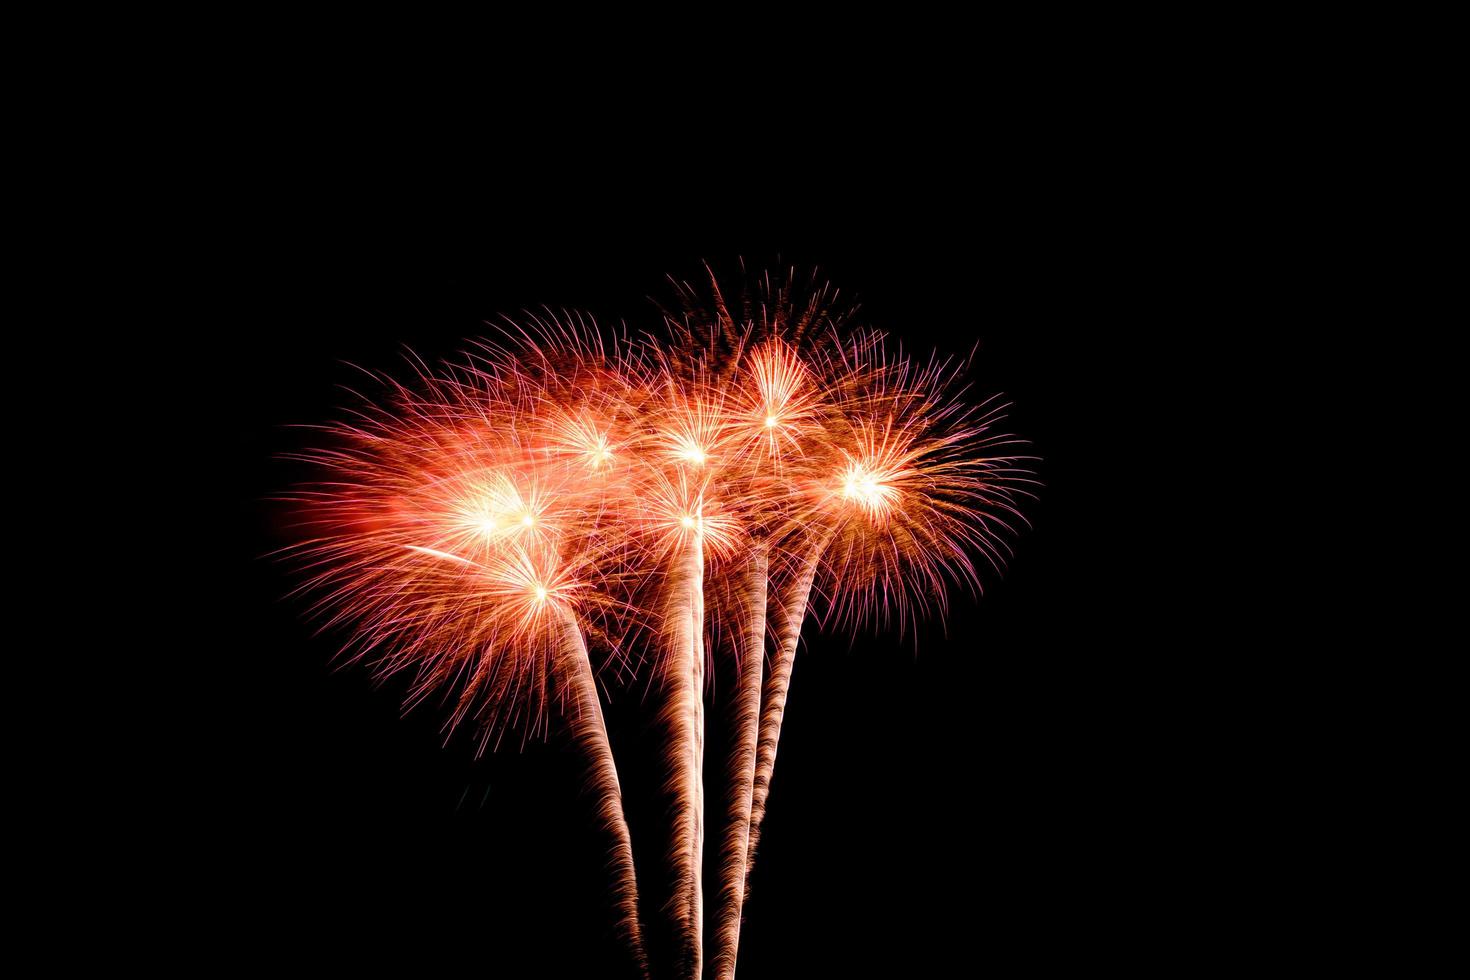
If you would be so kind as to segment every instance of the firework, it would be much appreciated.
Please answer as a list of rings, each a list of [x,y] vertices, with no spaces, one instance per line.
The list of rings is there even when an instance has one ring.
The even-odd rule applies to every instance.
[[[795,513],[782,542],[788,570],[777,590],[770,609],[776,652],[764,687],[747,856],[747,876],[759,841],[797,646],[813,592],[827,600],[820,617],[826,625],[855,627],[869,622],[907,629],[918,614],[944,611],[951,582],[980,589],[980,578],[971,556],[978,553],[998,570],[1009,550],[1003,535],[1015,531],[1012,521],[1025,521],[1014,503],[1031,482],[1026,457],[994,453],[1023,441],[994,430],[1007,406],[993,401],[973,406],[963,400],[966,362],[931,360],[922,366],[887,352],[882,334],[861,332],[821,350],[823,375],[843,381],[829,388],[821,452],[811,454],[797,482]]]
[[[622,374],[605,369],[582,346],[554,345],[545,335],[538,365],[527,349],[435,373],[420,370],[417,390],[384,380],[385,393],[326,434],[332,446],[307,456],[327,477],[295,496],[312,536],[293,550],[310,574],[306,583],[327,626],[352,624],[350,655],[373,661],[380,676],[411,672],[410,705],[443,691],[449,704],[449,730],[472,718],[481,726],[481,746],[513,724],[535,733],[551,726],[549,705],[558,705],[564,728],[585,757],[597,822],[612,841],[610,860],[618,925],[642,974],[648,974],[638,915],[632,844],[622,807],[621,791],[585,637],[594,636],[611,650],[611,662],[622,664],[621,641],[637,628],[637,611],[622,594],[630,567],[625,488],[615,466]]]
[[[727,608],[736,627],[731,630],[736,676],[734,727],[727,767],[726,793],[728,805],[721,844],[715,915],[714,974],[720,978],[734,977],[746,883],[760,723],[770,559],[769,538],[774,529],[791,520],[790,491],[793,479],[811,450],[820,446],[818,383],[794,348],[780,337],[792,327],[780,319],[766,322],[763,339],[737,345],[745,350],[727,383],[734,392],[736,406],[732,426],[741,466],[725,482],[737,487],[748,538],[744,558],[728,570]]]
[[[722,980],[734,977],[742,915],[769,795],[799,637],[809,611],[824,627],[895,626],[902,634],[921,614],[944,614],[952,586],[979,588],[979,564],[1002,565],[1029,477],[1012,439],[995,430],[1006,406],[996,400],[973,405],[964,398],[965,361],[911,361],[876,332],[846,328],[851,314],[825,286],[764,278],[731,305],[710,276],[708,297],[677,283],[675,309],[664,311],[666,339],[609,337],[583,319],[530,318],[477,345],[462,362],[433,370],[415,360],[411,385],[381,379],[385,392],[324,434],[328,447],[306,457],[326,475],[299,495],[309,536],[297,549],[324,625],[351,628],[350,655],[367,659],[383,674],[409,673],[409,702],[445,697],[449,728],[471,721],[481,727],[481,747],[513,726],[532,734],[550,729],[553,703],[563,726],[585,755],[598,823],[612,841],[613,892],[619,927],[645,975],[632,846],[590,648],[606,652],[604,671],[626,684],[637,671],[651,675],[662,754],[674,975],[693,979],[704,971],[703,901],[705,696],[713,657],[729,657],[735,682],[712,912],[711,972]]]

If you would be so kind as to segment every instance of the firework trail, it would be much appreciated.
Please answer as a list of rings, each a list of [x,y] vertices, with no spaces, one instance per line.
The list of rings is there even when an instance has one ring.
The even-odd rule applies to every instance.
[[[825,534],[808,546],[806,554],[789,583],[779,589],[769,608],[772,631],[776,639],[776,651],[761,694],[757,749],[753,767],[742,881],[743,890],[748,891],[750,870],[753,866],[776,760],[776,754],[793,664],[808,601],[820,560],[830,536]]]
[[[618,883],[615,894],[618,916],[618,927],[634,956],[640,975],[648,977],[648,966],[639,924],[636,879],[631,837],[622,807],[621,790],[593,673],[580,627],[569,614],[560,623],[562,646],[561,655],[556,663],[557,673],[564,685],[563,710],[573,741],[580,746],[588,762],[589,787],[596,797],[598,819],[603,829],[614,841],[609,862]]]
[[[670,570],[663,634],[666,638],[665,665],[668,692],[659,720],[665,735],[665,793],[670,801],[672,832],[670,859],[674,882],[668,907],[675,920],[677,931],[676,967],[680,977],[699,978],[702,962],[703,744],[704,643],[703,550],[698,538],[692,536],[684,553]]]
[[[727,766],[727,794],[729,802],[725,834],[720,848],[720,880],[717,898],[713,965],[716,977],[725,980],[734,976],[746,881],[748,837],[751,826],[753,781],[755,777],[757,741],[760,728],[761,685],[766,627],[768,556],[764,544],[753,549],[747,561],[728,573],[734,581],[730,583],[744,612],[736,638],[738,682],[734,696],[735,730]]]

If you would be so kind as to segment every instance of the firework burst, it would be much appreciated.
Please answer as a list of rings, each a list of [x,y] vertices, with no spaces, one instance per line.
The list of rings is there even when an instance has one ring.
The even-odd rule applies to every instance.
[[[449,701],[448,728],[472,719],[480,725],[482,750],[493,735],[518,722],[529,732],[548,729],[554,705],[566,731],[584,755],[597,820],[612,842],[611,865],[618,922],[640,972],[646,975],[632,846],[586,638],[606,648],[610,665],[625,666],[624,642],[640,628],[640,611],[628,601],[637,545],[627,537],[629,495],[617,468],[616,403],[624,375],[597,362],[586,348],[543,334],[544,346],[517,350],[517,361],[535,366],[513,371],[503,352],[435,373],[421,371],[417,390],[386,381],[384,394],[326,433],[332,447],[307,456],[327,476],[296,496],[311,537],[294,549],[309,574],[305,585],[326,625],[352,624],[351,655],[372,661],[381,676],[411,672],[410,705],[438,693]]]
[[[348,651],[384,675],[409,674],[409,702],[444,697],[450,729],[471,721],[481,729],[481,749],[512,725],[528,733],[549,731],[555,718],[585,754],[598,822],[612,841],[613,888],[620,929],[646,975],[632,848],[599,692],[599,671],[625,682],[638,670],[651,675],[662,742],[674,974],[697,979],[704,969],[705,697],[713,657],[728,657],[737,681],[731,700],[733,729],[722,788],[728,807],[719,817],[710,968],[720,978],[734,977],[742,912],[768,799],[797,646],[809,610],[827,627],[893,626],[902,632],[921,614],[944,614],[952,586],[978,589],[982,567],[1003,564],[1030,479],[1014,439],[996,430],[1006,405],[965,399],[963,360],[911,361],[875,331],[847,329],[852,312],[824,285],[763,277],[730,304],[711,275],[707,295],[677,282],[662,338],[610,336],[581,318],[532,317],[475,346],[461,362],[433,370],[414,359],[411,384],[378,377],[382,392],[323,433],[324,448],[306,455],[322,478],[296,495],[305,531],[296,554],[323,625],[351,630]]]

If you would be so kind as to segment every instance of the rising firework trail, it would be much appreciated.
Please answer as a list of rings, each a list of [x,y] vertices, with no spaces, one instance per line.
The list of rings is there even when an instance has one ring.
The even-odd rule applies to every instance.
[[[670,568],[663,636],[667,639],[665,666],[669,679],[666,705],[659,716],[666,743],[666,772],[664,791],[670,802],[672,829],[670,856],[674,881],[669,905],[679,931],[676,968],[679,976],[699,978],[702,966],[702,879],[703,841],[704,649],[703,546],[697,535],[691,535],[686,547]]]
[[[733,738],[727,762],[726,791],[728,806],[719,856],[719,880],[716,904],[715,940],[712,960],[717,978],[733,977],[745,891],[752,811],[752,793],[756,767],[756,743],[760,721],[768,581],[768,552],[763,542],[754,547],[747,559],[728,572],[733,596],[730,604],[736,612],[737,628],[727,642],[733,642],[737,680],[733,698]]]
[[[796,650],[818,564],[830,536],[820,532],[816,541],[807,544],[803,555],[786,581],[779,584],[768,608],[771,627],[776,640],[776,647],[769,674],[761,690],[756,730],[757,745],[749,778],[750,788],[746,831],[744,835],[745,851],[742,863],[742,893],[749,888],[748,877],[753,866],[776,760],[776,754]]]

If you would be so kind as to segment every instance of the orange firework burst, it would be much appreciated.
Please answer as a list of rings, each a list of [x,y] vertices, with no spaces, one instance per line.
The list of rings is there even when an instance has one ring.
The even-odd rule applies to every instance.
[[[965,401],[962,381],[968,361],[933,359],[919,366],[901,355],[886,355],[882,335],[868,333],[829,349],[827,372],[849,380],[848,384],[834,387],[823,440],[825,453],[814,456],[800,478],[801,509],[794,533],[809,539],[814,532],[833,535],[824,555],[818,591],[828,599],[825,618],[838,623],[896,622],[903,631],[916,613],[945,612],[949,584],[981,588],[974,560],[978,556],[997,570],[1010,552],[1004,536],[1025,520],[1015,504],[1032,482],[1025,457],[1006,452],[1023,441],[995,430],[1008,405],[993,399],[975,406]]]
[[[648,973],[638,917],[632,846],[586,638],[591,637],[608,652],[610,663],[623,663],[621,642],[640,621],[626,597],[637,551],[617,458],[624,372],[611,369],[585,339],[542,332],[543,345],[494,349],[436,374],[421,370],[418,391],[389,382],[382,406],[367,404],[351,422],[328,430],[336,444],[309,457],[330,476],[299,496],[314,536],[297,549],[311,571],[307,584],[328,624],[352,623],[354,654],[372,659],[382,675],[411,671],[410,704],[441,690],[451,695],[450,728],[473,715],[482,725],[482,740],[520,719],[530,731],[549,725],[548,701],[560,706],[564,726],[587,759],[589,783],[597,795],[597,818],[610,838],[618,921],[641,973]]]
[[[325,432],[328,447],[307,455],[324,477],[298,495],[310,536],[296,548],[324,622],[351,627],[350,651],[386,674],[410,674],[410,704],[438,694],[450,701],[449,728],[474,719],[486,739],[513,724],[544,732],[558,706],[566,728],[586,753],[601,824],[612,838],[619,923],[645,973],[630,840],[588,645],[622,678],[647,668],[658,685],[670,838],[670,901],[677,975],[698,978],[703,968],[702,898],[704,694],[710,653],[730,657],[738,678],[719,854],[713,973],[733,978],[742,908],[769,789],[794,655],[809,605],[831,625],[894,624],[903,632],[920,613],[945,613],[950,586],[979,587],[979,565],[1001,565],[1029,478],[1012,438],[996,431],[1004,403],[968,404],[961,383],[968,361],[911,361],[874,331],[848,331],[849,311],[826,286],[763,279],[731,308],[711,276],[709,297],[676,284],[677,312],[665,311],[666,341],[610,337],[584,319],[534,318],[474,347],[463,362],[433,370],[415,360],[413,385],[382,379],[383,393]]]

